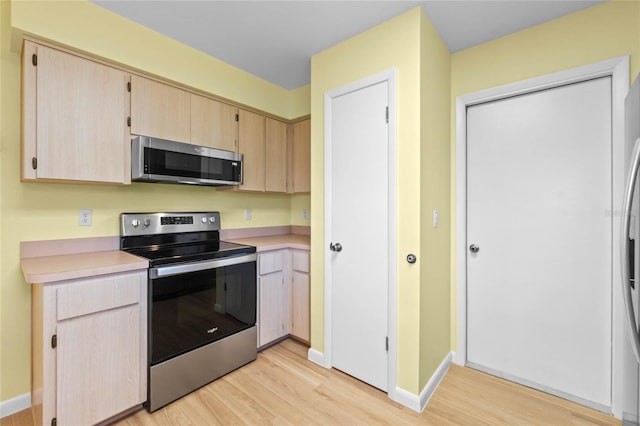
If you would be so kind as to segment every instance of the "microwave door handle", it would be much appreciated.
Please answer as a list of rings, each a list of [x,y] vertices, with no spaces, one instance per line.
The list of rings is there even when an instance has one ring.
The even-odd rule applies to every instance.
[[[631,158],[632,160],[627,179],[626,187],[624,195],[623,214],[621,242],[622,246],[621,254],[622,268],[622,289],[627,323],[634,353],[637,361],[640,362],[640,337],[635,317],[632,296],[632,283],[631,278],[632,264],[635,260],[635,256],[632,251],[635,247],[634,241],[630,238],[631,216],[632,218],[631,210],[633,202],[633,196],[636,188],[638,172],[640,169],[640,138],[635,142]]]

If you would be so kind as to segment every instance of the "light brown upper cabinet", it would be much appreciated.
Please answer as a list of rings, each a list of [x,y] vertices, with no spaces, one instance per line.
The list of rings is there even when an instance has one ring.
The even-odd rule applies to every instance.
[[[292,125],[248,111],[239,110],[239,151],[243,156],[243,165],[244,169],[243,184],[236,188],[243,191],[282,193],[302,193],[310,191],[310,120],[305,120]]]
[[[130,183],[130,137],[127,119],[129,112],[128,74],[120,70],[65,52],[25,40],[22,59],[22,180],[46,180],[85,181],[116,183]]]
[[[266,144],[265,149],[266,153],[265,168],[265,191],[270,192],[287,192],[287,124],[270,118],[266,118]]]
[[[243,154],[243,184],[233,190],[281,193],[304,193],[310,191],[310,119],[291,124],[234,106],[185,89],[144,77],[67,50],[25,40],[22,59],[23,109],[22,180],[77,181],[129,184],[131,180],[131,138],[138,135],[206,146]]]
[[[287,193],[287,124],[249,111],[239,110],[239,153],[243,154],[243,184],[237,188],[241,191],[274,192]]]
[[[191,139],[191,125],[190,108],[191,104],[190,93],[172,86],[151,80],[140,76],[131,75],[131,134],[158,138],[181,142],[189,143]]]
[[[238,129],[237,120],[238,108],[175,87],[138,76],[132,76],[131,89],[131,134],[141,135],[205,146],[213,148],[237,152]]]
[[[239,186],[239,190],[254,191],[265,191],[265,117],[255,113],[241,109],[239,112],[239,124],[238,128],[239,138],[239,153],[243,154],[243,184]]]
[[[195,94],[191,94],[191,143],[224,150],[238,152],[238,122],[237,120],[238,108]]]
[[[293,124],[293,128],[290,147],[291,153],[291,172],[290,174],[291,182],[289,186],[289,192],[296,193],[306,193],[310,191],[310,118]]]

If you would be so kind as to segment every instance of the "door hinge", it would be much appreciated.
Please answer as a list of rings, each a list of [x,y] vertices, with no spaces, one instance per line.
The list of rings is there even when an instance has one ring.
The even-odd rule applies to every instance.
[[[386,337],[385,338],[385,348],[387,352],[389,349],[389,340],[388,336]]]
[[[37,168],[37,157],[32,157],[32,167],[35,171]]]
[[[57,426],[57,418],[53,417],[55,418],[52,418],[51,422],[51,426]]]
[[[385,111],[385,115],[386,123],[389,123],[389,108],[390,107],[386,106]]]
[[[37,54],[33,54],[32,57],[32,62],[33,66],[37,66]]]
[[[55,349],[57,346],[57,335],[54,334],[51,339],[51,347]]]
[[[131,92],[131,82],[127,82],[127,91],[130,92]]]
[[[238,122],[239,122],[239,114],[236,114],[235,117],[235,121]]]
[[[127,126],[130,127],[131,127],[131,117],[127,117]]]

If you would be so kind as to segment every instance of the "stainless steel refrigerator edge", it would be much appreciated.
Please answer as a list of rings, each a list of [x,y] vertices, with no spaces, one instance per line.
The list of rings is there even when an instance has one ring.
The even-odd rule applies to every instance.
[[[628,160],[627,169],[627,180],[625,192],[625,200],[623,208],[622,239],[623,248],[621,257],[623,274],[622,289],[625,307],[625,333],[623,359],[624,372],[623,385],[623,425],[640,425],[640,340],[638,324],[638,306],[640,290],[640,280],[635,279],[640,269],[640,250],[636,250],[640,242],[640,185],[638,173],[640,168],[640,74],[635,80],[625,100],[625,153]]]

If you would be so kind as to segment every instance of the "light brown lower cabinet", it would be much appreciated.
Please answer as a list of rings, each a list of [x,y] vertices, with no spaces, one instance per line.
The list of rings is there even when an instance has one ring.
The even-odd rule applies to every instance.
[[[289,334],[289,313],[288,304],[290,287],[289,282],[289,249],[265,252],[258,254],[258,348]]]
[[[309,277],[310,267],[309,251],[295,249],[291,249],[292,266],[291,289],[291,317],[290,334],[295,337],[306,342],[310,342],[310,281]]]
[[[289,335],[309,343],[309,252],[304,250],[290,249],[283,249],[258,253],[258,313],[257,317],[258,331],[258,339],[257,346],[260,348]]]
[[[99,423],[138,405],[146,401],[147,317],[147,275],[146,270],[106,275],[91,278],[32,285],[32,404],[37,425],[86,425]]]

